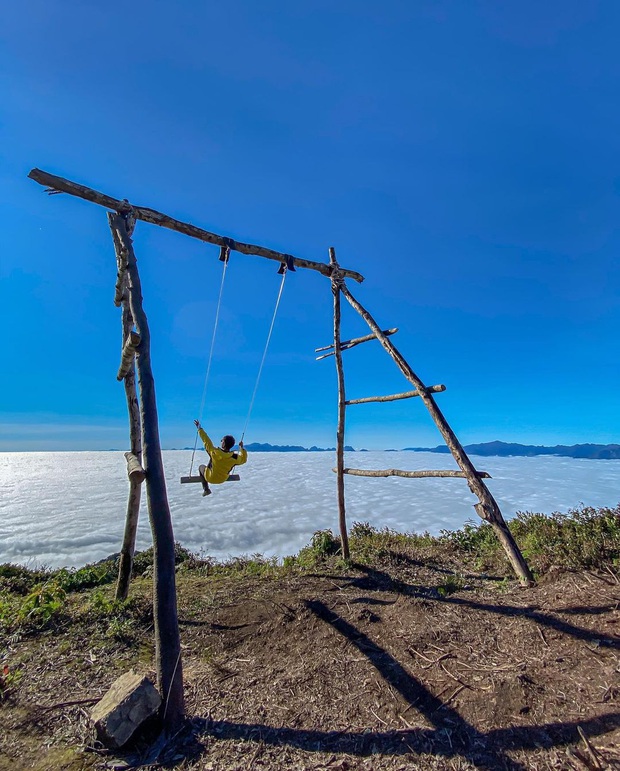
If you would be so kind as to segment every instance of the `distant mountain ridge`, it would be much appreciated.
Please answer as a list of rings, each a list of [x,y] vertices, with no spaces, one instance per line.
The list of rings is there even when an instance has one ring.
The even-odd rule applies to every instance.
[[[244,445],[245,449],[252,452],[336,452],[336,447],[324,448],[315,446],[307,447],[295,445],[274,445],[267,443],[259,443],[255,442]],[[348,452],[368,452],[368,449],[363,449],[357,450],[351,446],[345,444],[344,450]],[[187,446],[182,448],[162,448],[169,450],[193,450],[194,448]],[[120,450],[112,448],[111,452]]]
[[[335,448],[322,448],[315,446],[308,448],[302,446],[292,445],[272,445],[268,443],[255,443],[246,444],[245,447],[248,451],[261,452],[335,452]],[[345,446],[344,449],[350,452],[355,452],[354,448],[350,446]]]
[[[596,459],[620,459],[620,444],[609,444],[605,445],[588,443],[569,446],[565,445],[545,446],[526,445],[515,443],[508,443],[500,441],[490,441],[492,442],[465,445],[464,449],[468,454],[483,456],[500,456],[504,457],[511,456],[530,457],[546,455],[577,458]],[[411,447],[404,448],[404,450],[419,452],[449,453],[450,451],[446,445],[441,445],[433,448]]]

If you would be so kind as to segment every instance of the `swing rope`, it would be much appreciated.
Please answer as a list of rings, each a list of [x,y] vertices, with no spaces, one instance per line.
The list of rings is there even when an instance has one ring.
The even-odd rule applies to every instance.
[[[240,441],[242,442],[244,438],[249,422],[262,373],[263,368],[266,358],[279,306],[283,291],[285,280],[289,269],[285,265],[282,274],[282,278],[272,318],[257,377],[249,408]]]
[[[210,351],[204,384],[203,388],[198,420],[202,420],[206,397],[207,389],[210,373],[215,344],[216,336],[218,325],[224,285],[228,263],[228,259],[223,260],[223,268],[214,325],[211,342]],[[191,459],[189,477],[192,473],[194,460],[198,439],[198,431],[196,431],[195,441]]]

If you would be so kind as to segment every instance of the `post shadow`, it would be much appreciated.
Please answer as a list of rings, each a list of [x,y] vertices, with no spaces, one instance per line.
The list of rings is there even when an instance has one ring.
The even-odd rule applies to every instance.
[[[483,733],[464,720],[454,708],[444,704],[403,668],[400,663],[363,633],[319,601],[310,600],[305,603],[309,610],[352,643],[373,665],[385,680],[426,717],[433,727],[373,732],[324,731],[270,726],[254,723],[235,723],[223,720],[215,721],[199,718],[193,719],[190,729],[193,746],[189,749],[187,740],[182,743],[193,757],[207,751],[199,742],[207,736],[220,740],[258,742],[272,746],[285,746],[307,752],[327,752],[361,756],[379,755],[400,756],[411,754],[431,754],[444,758],[464,757],[478,768],[488,771],[524,771],[524,765],[506,756],[505,751],[549,749],[579,741],[578,726],[590,739],[620,727],[620,712],[609,713],[578,721],[555,722],[540,725],[499,728]]]
[[[363,756],[378,754],[389,756],[399,756],[414,753],[434,754],[440,757],[452,757],[462,754],[450,745],[444,730],[426,728],[373,732],[324,731],[303,729],[280,728],[254,723],[235,723],[223,720],[215,721],[197,718],[192,721],[193,734],[197,738],[208,736],[221,740],[252,741],[274,746],[286,746],[308,752],[327,752]],[[534,750],[542,748],[549,749],[580,741],[578,726],[590,740],[620,727],[620,711],[577,721],[555,722],[533,726],[524,726],[495,729],[486,734],[478,732],[478,736],[503,750]],[[522,769],[522,765],[506,759],[512,765],[504,766],[496,764],[492,757],[478,767],[496,771],[503,768]]]
[[[307,600],[306,605],[310,611],[345,637],[373,664],[381,676],[411,704],[423,714],[434,728],[426,728],[372,732],[322,731],[220,721],[194,720],[194,740],[209,735],[216,739],[258,742],[273,746],[286,746],[306,752],[328,752],[362,756],[372,755],[399,756],[410,754],[431,754],[444,758],[464,757],[478,768],[490,771],[520,771],[525,766],[505,755],[506,751],[549,749],[580,741],[578,726],[590,739],[620,728],[620,712],[608,713],[581,720],[493,729],[485,733],[477,730],[452,707],[445,705],[404,669],[400,663],[362,632],[317,600]],[[588,642],[597,642],[604,647],[620,648],[620,639],[604,638],[591,631],[550,616],[533,607],[502,606],[461,598],[440,596],[436,589],[395,580],[387,573],[356,565],[365,575],[353,579],[334,575],[347,585],[370,591],[384,591],[459,605],[507,616],[523,616],[535,622]],[[566,614],[587,613],[594,615],[613,609],[614,605],[597,607],[572,607],[564,609]],[[377,605],[394,604],[389,600],[367,597],[358,600]]]
[[[488,742],[485,737],[470,724],[453,708],[443,702],[414,677],[390,654],[379,646],[366,635],[318,600],[309,600],[305,602],[307,608],[350,642],[369,660],[386,682],[394,688],[411,706],[416,708],[435,728],[435,734],[445,733],[443,742],[448,743],[452,754],[463,756],[479,768],[508,769],[523,769],[522,765],[510,759]]]
[[[435,590],[428,587],[392,580],[388,573],[364,566],[358,564],[357,569],[365,573],[362,577],[350,579],[344,578],[348,585],[365,590],[388,591],[437,602],[463,606],[473,609],[511,617],[525,617],[537,623],[586,642],[595,643],[601,647],[620,649],[620,637],[606,636],[591,630],[580,627],[542,612],[535,608],[485,603],[458,597],[443,597]],[[593,615],[612,609],[616,605],[590,608],[588,612]]]

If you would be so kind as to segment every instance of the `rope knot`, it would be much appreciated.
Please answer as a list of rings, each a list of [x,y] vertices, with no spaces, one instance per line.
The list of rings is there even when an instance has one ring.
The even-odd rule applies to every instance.
[[[340,289],[344,286],[344,273],[339,267],[335,266],[332,268],[330,276],[332,284],[332,290],[336,291]]]

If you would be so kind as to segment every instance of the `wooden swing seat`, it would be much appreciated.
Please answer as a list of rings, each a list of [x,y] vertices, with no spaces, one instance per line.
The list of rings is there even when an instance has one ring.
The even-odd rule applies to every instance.
[[[185,476],[181,477],[181,483],[199,483],[203,481],[202,477],[199,475],[194,475],[190,476]],[[230,474],[227,479],[226,482],[236,481],[240,481],[240,474]]]

